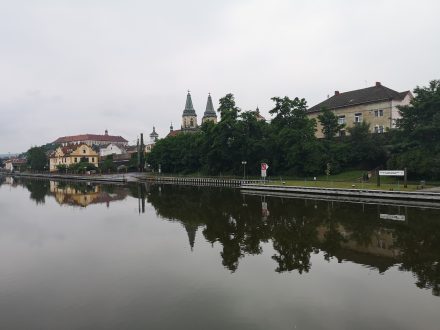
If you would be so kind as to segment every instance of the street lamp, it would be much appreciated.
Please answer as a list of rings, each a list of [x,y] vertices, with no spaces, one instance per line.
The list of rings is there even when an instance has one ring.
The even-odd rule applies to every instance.
[[[245,179],[245,169],[247,162],[248,161],[243,161],[241,162],[243,166],[243,170],[244,171],[243,174],[244,172],[243,177],[244,181]]]

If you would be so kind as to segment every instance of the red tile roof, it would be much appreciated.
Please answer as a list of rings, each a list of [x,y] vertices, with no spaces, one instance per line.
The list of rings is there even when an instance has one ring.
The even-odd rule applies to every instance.
[[[173,137],[179,134],[180,132],[181,134],[181,130],[172,130],[174,131],[170,131],[166,137]]]
[[[90,140],[93,141],[116,142],[124,143],[129,142],[121,136],[104,135],[90,134],[84,134],[80,135],[68,136],[61,137],[54,141],[54,143],[68,143],[84,141]]]

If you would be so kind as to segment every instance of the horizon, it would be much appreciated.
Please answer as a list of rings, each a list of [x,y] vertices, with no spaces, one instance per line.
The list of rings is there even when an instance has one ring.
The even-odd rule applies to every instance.
[[[69,1],[47,1],[43,3],[20,1],[0,4],[0,35],[4,41],[0,46],[0,64],[3,74],[0,80],[0,154],[21,153],[33,146],[48,143],[61,136],[84,134],[102,134],[106,128],[111,135],[120,135],[133,144],[139,133],[150,134],[154,125],[160,137],[167,135],[171,121],[177,130],[180,126],[187,90],[190,90],[199,123],[205,109],[208,93],[212,94],[214,109],[218,109],[218,99],[233,92],[238,106],[244,111],[259,108],[263,116],[269,119],[268,111],[273,108],[272,96],[305,98],[309,108],[333,95],[335,90],[342,92],[373,86],[377,80],[387,87],[400,92],[427,85],[431,80],[440,78],[440,42],[430,31],[438,31],[437,14],[440,10],[440,3],[433,1],[376,1],[357,3],[341,0],[330,3],[321,0],[313,3],[282,0],[269,3],[262,1],[228,1],[214,3],[192,0],[186,2],[170,1],[164,3],[133,1],[123,2],[95,1],[73,4]]]

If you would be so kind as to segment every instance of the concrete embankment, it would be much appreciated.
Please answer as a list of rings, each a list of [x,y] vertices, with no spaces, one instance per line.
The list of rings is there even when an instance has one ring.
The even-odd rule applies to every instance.
[[[240,187],[240,189],[245,192],[250,193],[250,192],[268,195],[284,196],[291,195],[312,195],[321,197],[324,196],[336,196],[340,199],[363,199],[367,198],[384,201],[385,200],[394,200],[403,201],[407,200],[418,201],[440,204],[440,193],[436,192],[421,191],[413,192],[392,191],[376,190],[349,189],[333,188],[321,188],[311,187],[289,186],[263,185],[249,184],[245,184]]]
[[[245,184],[252,184],[261,183],[260,180],[231,179],[232,178],[220,178],[198,177],[182,177],[160,176],[149,176],[145,178],[147,182],[155,183],[168,184],[182,185],[205,186],[220,186],[239,187]]]
[[[126,183],[128,179],[120,175],[116,176],[112,175],[107,176],[103,175],[78,175],[60,174],[38,173],[9,173],[7,174],[3,173],[1,174],[14,177],[27,178],[37,178],[57,180],[80,181],[94,182],[109,183]]]

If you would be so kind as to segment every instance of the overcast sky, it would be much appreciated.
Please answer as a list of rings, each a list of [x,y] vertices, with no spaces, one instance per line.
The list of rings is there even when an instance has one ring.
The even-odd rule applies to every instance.
[[[31,146],[53,141],[60,136],[87,133],[102,134],[106,128],[110,134],[121,135],[133,143],[140,132],[149,135],[154,124],[161,138],[168,133],[170,122],[179,129],[187,91],[191,91],[194,105],[200,122],[210,91],[217,109],[219,98],[230,92],[234,94],[238,106],[244,110],[259,108],[267,118],[272,105],[271,96],[305,97],[310,107],[338,90],[342,92],[373,85],[376,80],[397,91],[407,90],[440,78],[440,0],[401,1],[386,0],[350,1],[224,0],[220,1],[194,0],[177,1],[91,0],[0,0],[0,153],[25,151]]]

